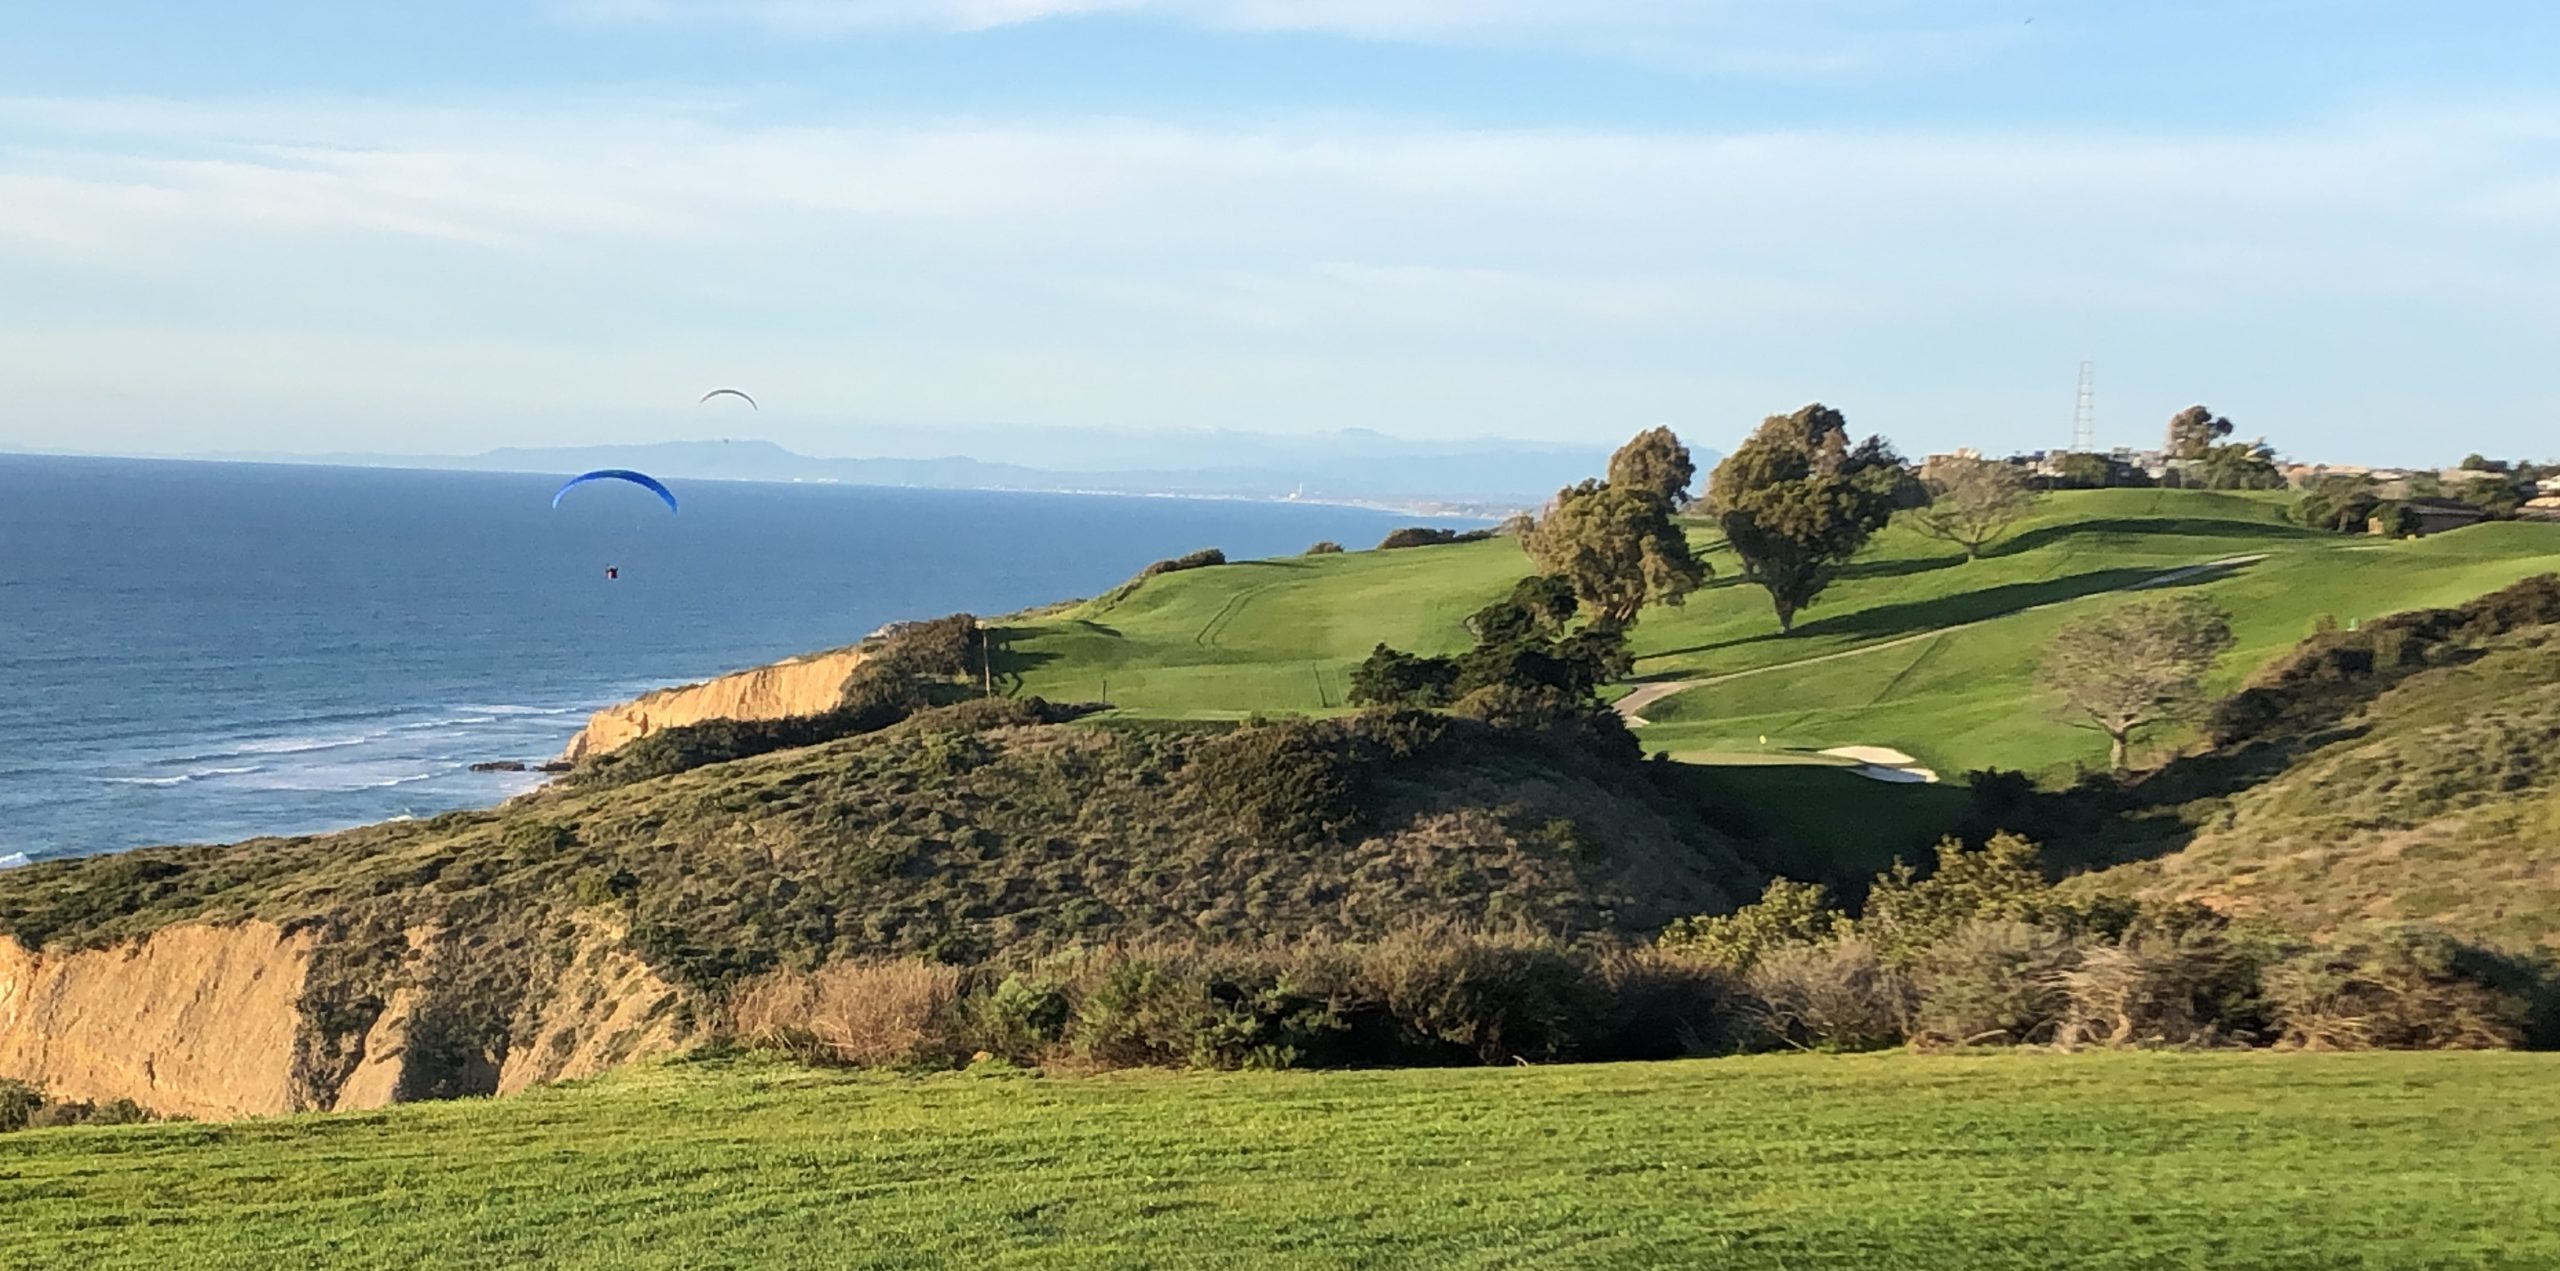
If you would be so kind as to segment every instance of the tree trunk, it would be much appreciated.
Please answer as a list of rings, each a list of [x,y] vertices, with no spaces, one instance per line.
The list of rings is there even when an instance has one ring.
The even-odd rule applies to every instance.
[[[1782,637],[1792,634],[1793,620],[1796,610],[1794,606],[1780,600],[1774,603]]]
[[[2111,746],[2111,771],[2123,774],[2129,767],[2128,730],[2108,729]]]

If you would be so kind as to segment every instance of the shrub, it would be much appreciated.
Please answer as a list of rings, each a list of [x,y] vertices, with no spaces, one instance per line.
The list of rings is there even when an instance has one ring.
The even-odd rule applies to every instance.
[[[1743,1039],[1735,1018],[1743,995],[1737,975],[1723,969],[1659,951],[1642,950],[1599,957],[1587,973],[1586,997],[1598,1004],[1600,1017],[1584,1051],[1592,1058],[1640,1060],[1727,1053],[1739,1048]]]
[[[2260,965],[2233,942],[2220,924],[2183,926],[2148,925],[2125,932],[2119,940],[2086,946],[2076,964],[2056,977],[2067,1003],[2053,1039],[2058,1047],[2199,1046],[2258,1040],[2263,1028],[2264,1009],[2259,987]]]
[[[1118,951],[1090,960],[1076,990],[1070,1043],[1078,1057],[1103,1067],[1285,1068],[1295,1065],[1311,1046],[1320,1048],[1342,1025],[1328,1003],[1294,989],[1271,958],[1177,950],[1159,953]]]
[[[0,1080],[0,1133],[26,1129],[41,1129],[80,1125],[134,1125],[158,1119],[154,1115],[127,1097],[101,1102],[47,1099],[39,1089],[16,1081]]]
[[[1581,604],[1569,580],[1553,575],[1533,575],[1519,580],[1506,597],[1477,611],[1466,620],[1466,627],[1480,644],[1499,644],[1560,634],[1579,610]]]
[[[1435,527],[1405,527],[1391,531],[1379,544],[1379,550],[1387,550],[1457,543],[1483,541],[1494,536],[1492,530],[1486,529],[1459,531]]]
[[[1346,720],[1293,719],[1251,723],[1200,746],[1184,772],[1212,806],[1240,821],[1259,841],[1299,846],[1338,842],[1362,832],[1367,827],[1369,780],[1395,763],[1419,757],[1446,736],[1448,721],[1412,711],[1377,711]]]
[[[1340,544],[1331,540],[1321,540],[1310,546],[1303,554],[1309,556],[1343,553],[1344,549]]]
[[[742,1040],[783,1050],[805,1060],[878,1067],[949,1063],[956,1054],[955,1006],[960,996],[962,973],[956,968],[918,961],[830,963],[810,972],[775,971],[742,984],[731,999],[731,1026]]]
[[[2363,933],[2278,963],[2267,971],[2264,985],[2285,1045],[2316,1049],[2501,1049],[2521,1045],[2532,1013],[2532,1000],[2517,988],[2493,957],[2431,929],[2402,927]]]
[[[1445,928],[1404,931],[1364,951],[1362,978],[1401,1027],[1428,1048],[1448,1048],[1486,1064],[1523,1060],[1546,1062],[1575,1057],[1596,1030],[1598,1001],[1586,991],[1584,969],[1566,948],[1550,940],[1525,936],[1496,936]]]
[[[1497,685],[1472,690],[1450,706],[1451,713],[1502,729],[1543,733],[1569,742],[1609,758],[1631,761],[1640,757],[1643,748],[1615,710],[1594,701],[1551,688],[1529,688],[1513,685]]]
[[[2048,1040],[2064,1016],[2068,1002],[2060,977],[2077,963],[2079,951],[2066,935],[2013,919],[1977,919],[1918,952],[1913,961],[1913,982],[1919,998],[1913,1016],[1913,1035],[1935,1042],[1967,1045],[1991,1042],[2018,1044]]]
[[[978,673],[985,650],[986,633],[976,616],[958,612],[941,618],[892,624],[867,649],[865,659],[854,674],[858,679],[866,669],[930,678],[970,677]]]
[[[1861,1050],[1900,1044],[1909,1033],[1911,986],[1902,972],[1882,959],[1871,942],[1853,937],[1818,945],[1790,946],[1763,953],[1744,977],[1745,1005],[1753,1042],[1800,1049]]]
[[[1665,952],[1735,971],[1747,971],[1763,956],[1775,950],[1819,945],[1841,938],[1849,931],[1849,919],[1830,906],[1825,886],[1776,878],[1769,882],[1760,899],[1729,914],[1679,919],[1666,928],[1656,943]]]
[[[1148,565],[1132,578],[1098,597],[1094,603],[1100,607],[1107,607],[1131,596],[1148,580],[1167,574],[1223,565],[1229,562],[1221,549],[1207,548],[1178,557],[1159,560]]]
[[[1381,643],[1351,674],[1350,700],[1353,704],[1423,708],[1445,705],[1454,697],[1459,670],[1453,658],[1414,656]]]
[[[1159,560],[1148,565],[1138,577],[1151,578],[1170,573],[1223,565],[1227,563],[1227,557],[1220,548],[1207,548],[1174,558]]]
[[[0,1079],[0,1134],[27,1128],[35,1115],[46,1104],[43,1095],[31,1086],[15,1081]]]
[[[1214,807],[1238,820],[1258,840],[1292,845],[1336,841],[1361,828],[1363,779],[1358,759],[1343,728],[1331,721],[1293,719],[1272,723],[1251,723],[1200,747],[1185,773]]]
[[[1939,843],[1935,870],[1923,877],[1900,861],[1871,887],[1857,929],[1890,958],[1907,958],[1976,919],[2018,916],[2025,907],[2043,898],[2048,889],[2036,844],[2014,833],[1999,833],[1979,848],[1969,848],[1953,837]]]
[[[991,991],[970,998],[967,1017],[969,1040],[980,1049],[1020,1063],[1035,1062],[1063,1036],[1074,1010],[1063,983],[1044,976],[1015,973],[1006,975]]]

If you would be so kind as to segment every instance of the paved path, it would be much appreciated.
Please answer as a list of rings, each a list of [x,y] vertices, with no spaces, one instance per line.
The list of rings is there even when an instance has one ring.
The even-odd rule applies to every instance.
[[[2266,552],[2229,557],[2176,568],[2113,589],[2027,606],[1983,619],[1922,631],[1880,642],[1789,661],[1688,680],[1652,682],[1641,685],[1615,703],[1615,708],[1629,726],[1642,728],[1650,722],[1641,716],[1642,709],[1689,689],[1718,684],[1750,676],[1865,655],[1947,635],[2012,616],[2071,603],[2096,595],[2164,586],[2211,571],[2235,567],[2265,559]]]

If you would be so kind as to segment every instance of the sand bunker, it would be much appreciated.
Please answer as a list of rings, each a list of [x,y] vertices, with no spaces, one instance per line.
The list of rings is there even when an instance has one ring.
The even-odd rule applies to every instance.
[[[1845,746],[1825,749],[1820,754],[1854,761],[1853,773],[1873,780],[1905,784],[1936,783],[1941,779],[1933,770],[1919,765],[1912,756],[1893,748],[1874,746]]]

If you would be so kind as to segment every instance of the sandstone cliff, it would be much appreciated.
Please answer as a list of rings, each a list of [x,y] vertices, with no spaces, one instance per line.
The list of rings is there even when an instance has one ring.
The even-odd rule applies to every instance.
[[[794,658],[725,675],[702,683],[661,690],[596,712],[560,757],[572,763],[600,755],[660,729],[718,719],[766,720],[821,713],[838,705],[844,680],[866,657],[857,647]]]
[[[35,953],[0,935],[0,1076],[28,1082],[60,1097],[95,1100],[126,1098],[162,1114],[210,1117],[283,1112],[310,1105],[294,1091],[295,1056],[302,1025],[298,1007],[311,966],[312,943],[269,924],[252,923],[226,928],[193,925],[168,928],[132,946],[58,954]]]
[[[0,935],[0,1077],[31,1083],[56,1097],[99,1101],[126,1098],[160,1114],[207,1118],[370,1107],[431,1095],[509,1093],[544,1082],[592,1075],[622,1062],[679,1048],[691,1040],[675,990],[632,955],[613,931],[590,923],[506,1014],[511,1022],[496,1043],[456,1053],[432,972],[439,940],[415,933],[410,960],[384,970],[386,981],[356,996],[373,1007],[362,1016],[325,1018],[314,969],[330,950],[312,935],[252,921],[238,926],[187,924],[166,928],[136,943],[99,950],[36,953]]]

